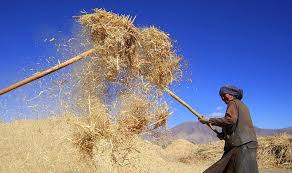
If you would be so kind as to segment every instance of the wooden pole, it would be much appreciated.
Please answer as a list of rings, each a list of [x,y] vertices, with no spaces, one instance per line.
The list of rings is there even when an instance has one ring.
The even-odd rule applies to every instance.
[[[30,77],[16,83],[2,90],[0,90],[0,95],[2,95],[13,90],[31,82],[47,75],[54,72],[67,66],[91,55],[95,52],[95,49],[91,49],[87,51],[86,51],[81,54],[70,59],[64,62],[46,70],[38,73]]]
[[[81,54],[74,57],[64,62],[46,70],[36,74],[30,77],[16,83],[2,90],[0,90],[0,95],[2,95],[13,90],[18,88],[31,82],[45,76],[63,68],[78,61],[87,57],[91,55],[95,52],[95,49],[91,49],[87,51],[86,51]],[[193,113],[193,114],[199,118],[199,119],[203,117],[202,115],[201,115],[197,112],[189,105],[181,99],[175,94],[167,88],[165,87],[161,87],[163,90],[180,103]],[[215,133],[219,134],[219,133],[210,123],[208,124],[207,124]]]
[[[203,118],[203,116],[201,115],[196,111],[189,105],[180,98],[174,93],[172,91],[165,87],[161,87],[162,89],[163,90],[176,100],[184,106],[191,112],[200,119],[201,118]],[[210,128],[217,134],[219,134],[219,132],[209,123],[207,124],[209,128]]]

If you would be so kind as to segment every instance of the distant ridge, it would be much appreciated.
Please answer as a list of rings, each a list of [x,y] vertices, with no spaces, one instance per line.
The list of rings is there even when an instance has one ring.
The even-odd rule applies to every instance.
[[[213,131],[208,128],[207,126],[202,124],[198,122],[184,122],[170,129],[166,132],[168,134],[163,134],[163,136],[168,136],[163,140],[167,139],[167,143],[169,143],[174,140],[179,139],[185,139],[193,143],[208,143],[212,141],[218,140],[216,136]],[[288,133],[286,134],[292,135],[292,126],[290,127],[279,129],[266,129],[254,127],[258,136],[268,136],[275,135],[283,133]]]

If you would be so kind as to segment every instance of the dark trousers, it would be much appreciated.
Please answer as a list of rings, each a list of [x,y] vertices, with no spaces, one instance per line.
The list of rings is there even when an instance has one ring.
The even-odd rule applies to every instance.
[[[205,171],[203,172],[206,173],[258,173],[258,167],[256,157],[256,145],[253,143],[248,143],[237,147],[233,147],[225,150],[225,151],[221,159],[214,164]]]

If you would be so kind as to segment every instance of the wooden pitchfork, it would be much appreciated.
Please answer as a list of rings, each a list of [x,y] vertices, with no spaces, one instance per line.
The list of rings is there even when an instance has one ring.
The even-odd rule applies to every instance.
[[[4,89],[0,90],[0,95],[2,95],[6,93],[16,89],[20,87],[33,81],[43,77],[47,75],[63,68],[78,61],[87,57],[91,55],[95,52],[95,49],[90,49],[62,63],[48,69],[44,71],[38,73],[30,77],[16,83]],[[165,87],[159,87],[172,97],[184,106],[197,117],[200,119],[201,118],[203,118],[204,117],[197,112],[189,105],[180,98],[174,93],[167,88]],[[211,124],[207,124],[209,128],[211,128],[216,134],[220,134],[219,133]]]

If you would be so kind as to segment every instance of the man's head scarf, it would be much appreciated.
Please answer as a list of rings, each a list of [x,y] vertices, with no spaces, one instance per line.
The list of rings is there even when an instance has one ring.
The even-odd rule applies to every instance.
[[[228,94],[232,95],[236,98],[240,100],[243,98],[243,90],[237,87],[229,85],[221,87],[219,92],[220,96],[223,96],[223,94]]]

